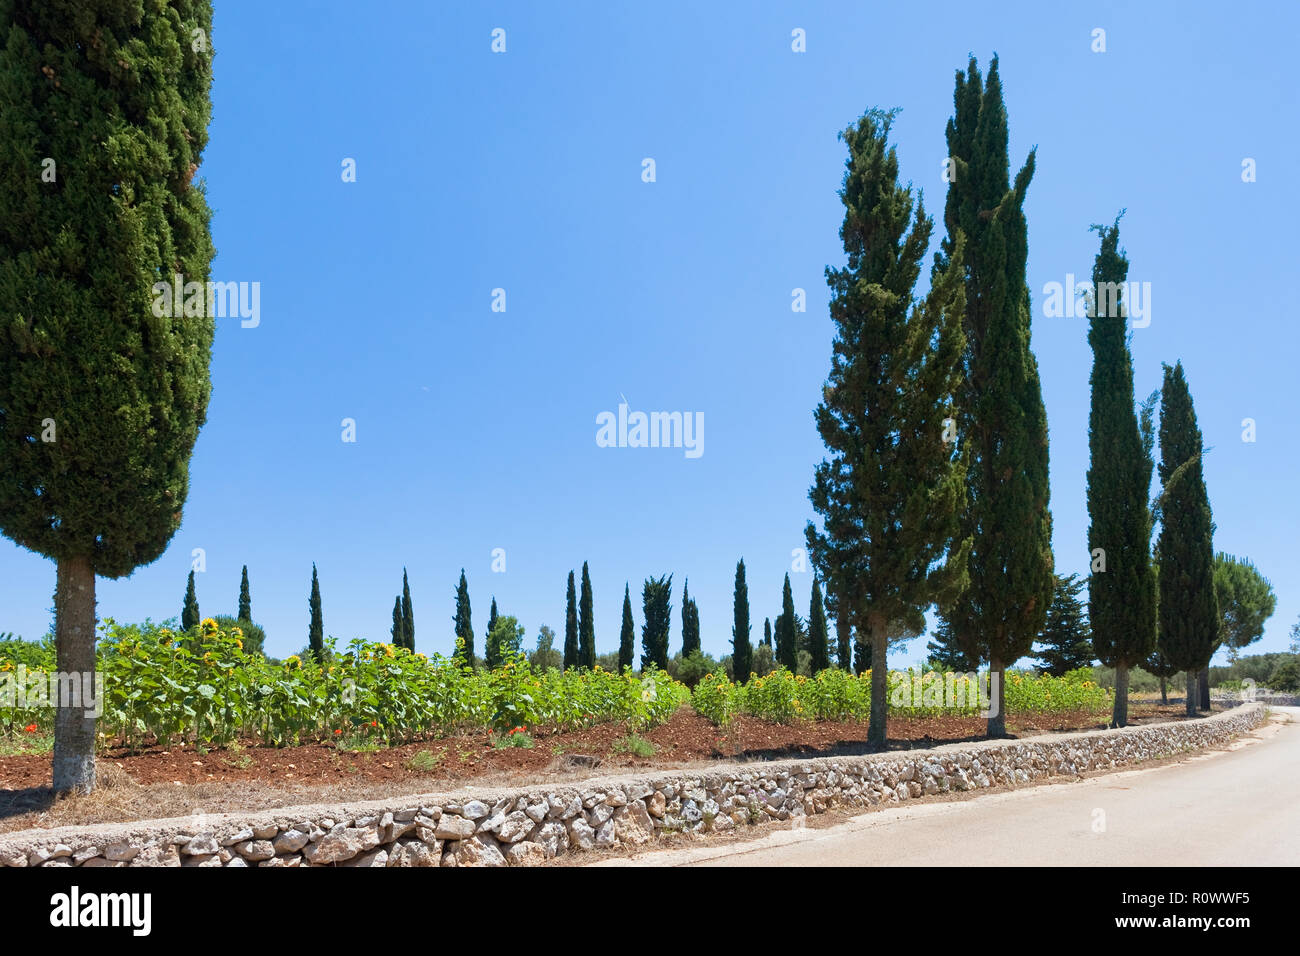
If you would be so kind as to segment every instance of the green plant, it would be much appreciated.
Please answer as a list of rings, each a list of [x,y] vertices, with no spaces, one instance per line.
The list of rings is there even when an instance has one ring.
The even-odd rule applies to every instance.
[[[492,734],[490,738],[492,745],[495,749],[519,748],[526,749],[531,749],[535,747],[535,739],[529,735],[524,727],[515,727],[503,735]]]
[[[610,749],[612,753],[629,754],[644,758],[652,757],[655,753],[656,749],[654,744],[635,733],[631,733],[617,740],[612,744]]]
[[[414,772],[425,773],[433,771],[442,761],[446,754],[445,748],[436,754],[429,750],[422,750],[413,755],[406,763],[406,768]]]

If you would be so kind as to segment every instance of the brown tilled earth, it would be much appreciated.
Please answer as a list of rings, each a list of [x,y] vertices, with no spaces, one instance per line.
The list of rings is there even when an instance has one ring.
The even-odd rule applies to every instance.
[[[656,749],[650,758],[615,750],[615,744],[628,733],[622,723],[609,723],[575,732],[548,733],[534,729],[534,748],[495,748],[486,734],[447,737],[368,752],[348,751],[327,743],[275,749],[254,744],[206,751],[190,746],[152,746],[133,753],[111,748],[98,759],[99,786],[91,796],[55,797],[51,790],[49,754],[0,755],[0,831],[275,808],[281,806],[384,798],[406,793],[430,793],[472,786],[511,786],[567,782],[609,772],[706,766],[711,762],[736,762],[866,753],[867,722],[808,721],[785,725],[740,716],[724,731],[685,706],[666,723],[642,734]],[[983,739],[986,722],[978,717],[891,718],[889,749],[907,749]],[[1007,721],[1013,736],[1105,728],[1106,717],[1077,712],[1015,715]],[[1185,718],[1182,705],[1138,702],[1130,707],[1130,725]]]

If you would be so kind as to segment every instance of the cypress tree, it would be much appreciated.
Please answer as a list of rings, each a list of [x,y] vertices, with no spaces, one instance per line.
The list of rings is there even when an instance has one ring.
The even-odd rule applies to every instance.
[[[962,490],[962,470],[943,422],[952,416],[952,396],[960,381],[962,294],[961,244],[954,245],[952,265],[934,274],[928,296],[920,302],[913,293],[934,226],[921,204],[899,181],[896,151],[888,143],[892,114],[872,110],[841,135],[850,152],[840,196],[846,209],[841,232],[847,267],[826,269],[836,334],[829,375],[814,418],[830,455],[817,466],[809,497],[824,527],[806,526],[809,551],[822,577],[835,582],[848,619],[872,645],[872,696],[869,742],[878,748],[886,742],[888,698],[886,658],[891,622],[914,615],[937,600],[949,601],[962,586],[966,549],[952,542]],[[777,658],[793,668],[793,652],[782,650],[784,625],[777,623]]]
[[[693,600],[688,595],[688,580],[684,585],[682,611],[682,654],[683,660],[693,652],[701,650],[698,615],[698,610]]]
[[[587,562],[583,562],[581,582],[581,592],[579,608],[578,660],[579,666],[591,669],[595,667],[596,659],[594,631],[593,597]]]
[[[183,630],[188,631],[198,625],[201,621],[199,606],[197,601],[195,581],[195,573],[192,569],[189,573],[181,618],[181,625]]]
[[[970,659],[955,639],[950,623],[940,614],[933,641],[927,642],[928,662],[936,668],[945,672],[967,673],[978,670],[979,661]]]
[[[671,574],[658,579],[646,578],[643,589],[643,606],[642,653],[641,662],[642,670],[652,667],[667,669],[669,636],[671,621]]]
[[[1072,573],[1067,577],[1058,576],[1053,601],[1049,608],[1046,623],[1039,640],[1040,649],[1036,656],[1044,671],[1054,676],[1060,676],[1071,670],[1091,666],[1094,660],[1094,650],[1089,631],[1089,627],[1079,595],[1086,583]]]
[[[190,306],[155,315],[155,282],[207,282],[214,254],[203,178],[195,178],[208,137],[211,73],[211,3],[203,0],[163,4],[88,0],[75,4],[33,0],[0,1],[0,361],[0,534],[56,563],[55,622],[56,668],[61,674],[95,672],[96,576],[118,579],[159,558],[179,526],[188,491],[189,460],[208,407],[213,320],[197,293]],[[52,785],[56,792],[87,792],[94,787],[95,718],[79,703],[55,711]]]
[[[1093,354],[1089,435],[1090,465],[1087,475],[1087,503],[1090,520],[1088,543],[1094,570],[1089,579],[1089,618],[1094,636],[1093,649],[1103,665],[1115,668],[1115,689],[1111,727],[1124,727],[1127,722],[1129,669],[1143,663],[1156,648],[1156,595],[1150,557],[1152,519],[1148,502],[1153,464],[1145,445],[1134,405],[1132,361],[1127,342],[1126,311],[1121,294],[1130,263],[1118,246],[1118,216],[1111,227],[1093,226],[1102,239],[1092,272],[1094,294],[1090,305],[1088,338]]]
[[[497,627],[499,617],[494,595],[491,602],[485,642],[484,664],[490,671],[501,665],[500,646],[491,638]]]
[[[1159,650],[1171,666],[1187,672],[1186,709],[1188,716],[1195,716],[1198,700],[1197,673],[1207,666],[1215,647],[1219,624],[1219,611],[1214,585],[1213,519],[1203,475],[1203,443],[1181,362],[1172,367],[1164,366],[1159,429],[1160,458],[1159,475],[1161,480],[1158,589]]]
[[[1036,361],[1030,346],[1030,296],[1026,281],[1027,227],[1022,204],[1036,164],[1033,150],[1012,184],[1009,180],[1007,120],[996,56],[984,81],[973,56],[965,77],[957,71],[953,114],[946,131],[949,157],[954,161],[944,215],[947,234],[935,259],[932,282],[965,260],[963,383],[957,392],[956,431],[967,467],[959,539],[970,539],[969,582],[964,594],[946,610],[955,638],[970,657],[988,660],[996,685],[995,707],[987,726],[989,736],[1005,736],[1005,668],[1029,652],[1042,628],[1054,589],[1048,473],[1048,431]]]
[[[566,602],[566,618],[563,668],[567,670],[580,665],[577,604],[574,572],[570,570],[568,578]]]
[[[471,607],[466,576],[463,567],[456,590],[456,609],[454,617],[454,636],[459,639],[460,648],[455,655],[462,665],[473,666],[475,660],[474,651],[474,636],[471,617]]]
[[[250,622],[253,620],[251,614],[251,599],[249,585],[247,565],[244,565],[242,570],[237,619]]]
[[[324,639],[322,606],[316,566],[313,562],[312,584],[309,600],[310,621],[309,625],[308,646],[317,661],[322,660],[324,656]]]
[[[405,627],[402,610],[402,601],[400,596],[396,596],[393,611],[391,635],[393,644],[398,647],[403,646],[403,642],[405,633]]]
[[[635,646],[635,629],[630,598],[630,585],[625,581],[625,596],[623,608],[618,660],[619,673],[622,673],[624,669],[632,666]]]
[[[743,557],[737,564],[733,597],[733,635],[732,639],[733,673],[734,679],[739,682],[747,680],[752,671],[753,661],[753,650],[750,639],[750,613]]]
[[[406,569],[403,568],[403,582],[401,602],[402,612],[402,621],[403,625],[401,646],[411,651],[415,649],[415,629],[413,615],[413,609]]]
[[[776,660],[782,666],[793,672],[797,670],[797,633],[792,592],[788,572],[784,578],[782,605],[782,612],[777,621],[774,634]]]
[[[819,581],[814,575],[808,623],[809,637],[810,667],[814,674],[829,667],[828,628],[825,607]]]
[[[770,618],[765,618],[764,625],[764,632],[763,645],[770,648],[772,647],[772,628]]]

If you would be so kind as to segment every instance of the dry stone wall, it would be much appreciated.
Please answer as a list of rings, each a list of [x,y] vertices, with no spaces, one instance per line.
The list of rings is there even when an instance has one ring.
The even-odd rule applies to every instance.
[[[837,807],[859,808],[898,803],[945,792],[1022,785],[1049,778],[1122,767],[1221,744],[1257,726],[1265,718],[1261,704],[1248,704],[1210,718],[1113,730],[950,745],[932,749],[861,756],[728,765],[631,777],[607,777],[579,784],[400,798],[345,806],[309,806],[244,814],[16,832],[0,838],[0,865],[12,867],[247,866],[532,866],[565,854],[601,848],[643,846],[664,832],[721,832],[774,820],[785,821]]]

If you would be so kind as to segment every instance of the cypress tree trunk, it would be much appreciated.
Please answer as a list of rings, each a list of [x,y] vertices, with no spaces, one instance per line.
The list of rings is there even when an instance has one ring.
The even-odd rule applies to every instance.
[[[887,623],[883,614],[876,612],[868,615],[868,624],[873,655],[873,660],[882,662],[881,666],[871,668],[871,695],[870,716],[868,732],[868,744],[872,749],[885,750],[887,745],[888,686],[888,669],[883,663],[886,659],[887,649]]]
[[[1160,682],[1160,687],[1163,706],[1168,704],[1167,679],[1164,675],[1159,678]]]
[[[1187,717],[1193,717],[1197,716],[1196,704],[1197,696],[1197,676],[1194,670],[1189,669],[1186,673],[1185,700],[1185,709]]]
[[[1208,667],[1202,669],[1199,674],[1198,678],[1200,705],[1201,709],[1208,711],[1211,709]]]
[[[93,675],[96,665],[95,642],[95,576],[90,559],[85,556],[60,558],[57,564],[56,604],[56,648],[58,673],[73,675],[78,687],[85,687],[83,675]],[[60,694],[55,715],[55,740],[53,756],[53,787],[56,792],[91,792],[95,781],[95,718],[84,715],[89,705],[83,700],[71,708]]]
[[[1128,694],[1130,678],[1129,667],[1122,662],[1116,665],[1115,684],[1115,695],[1111,725],[1112,729],[1126,727],[1127,721]]]
[[[992,738],[1007,736],[1006,727],[1005,702],[1005,664],[995,655],[990,658],[990,678],[992,694],[991,704],[993,712],[987,721],[987,735]]]

